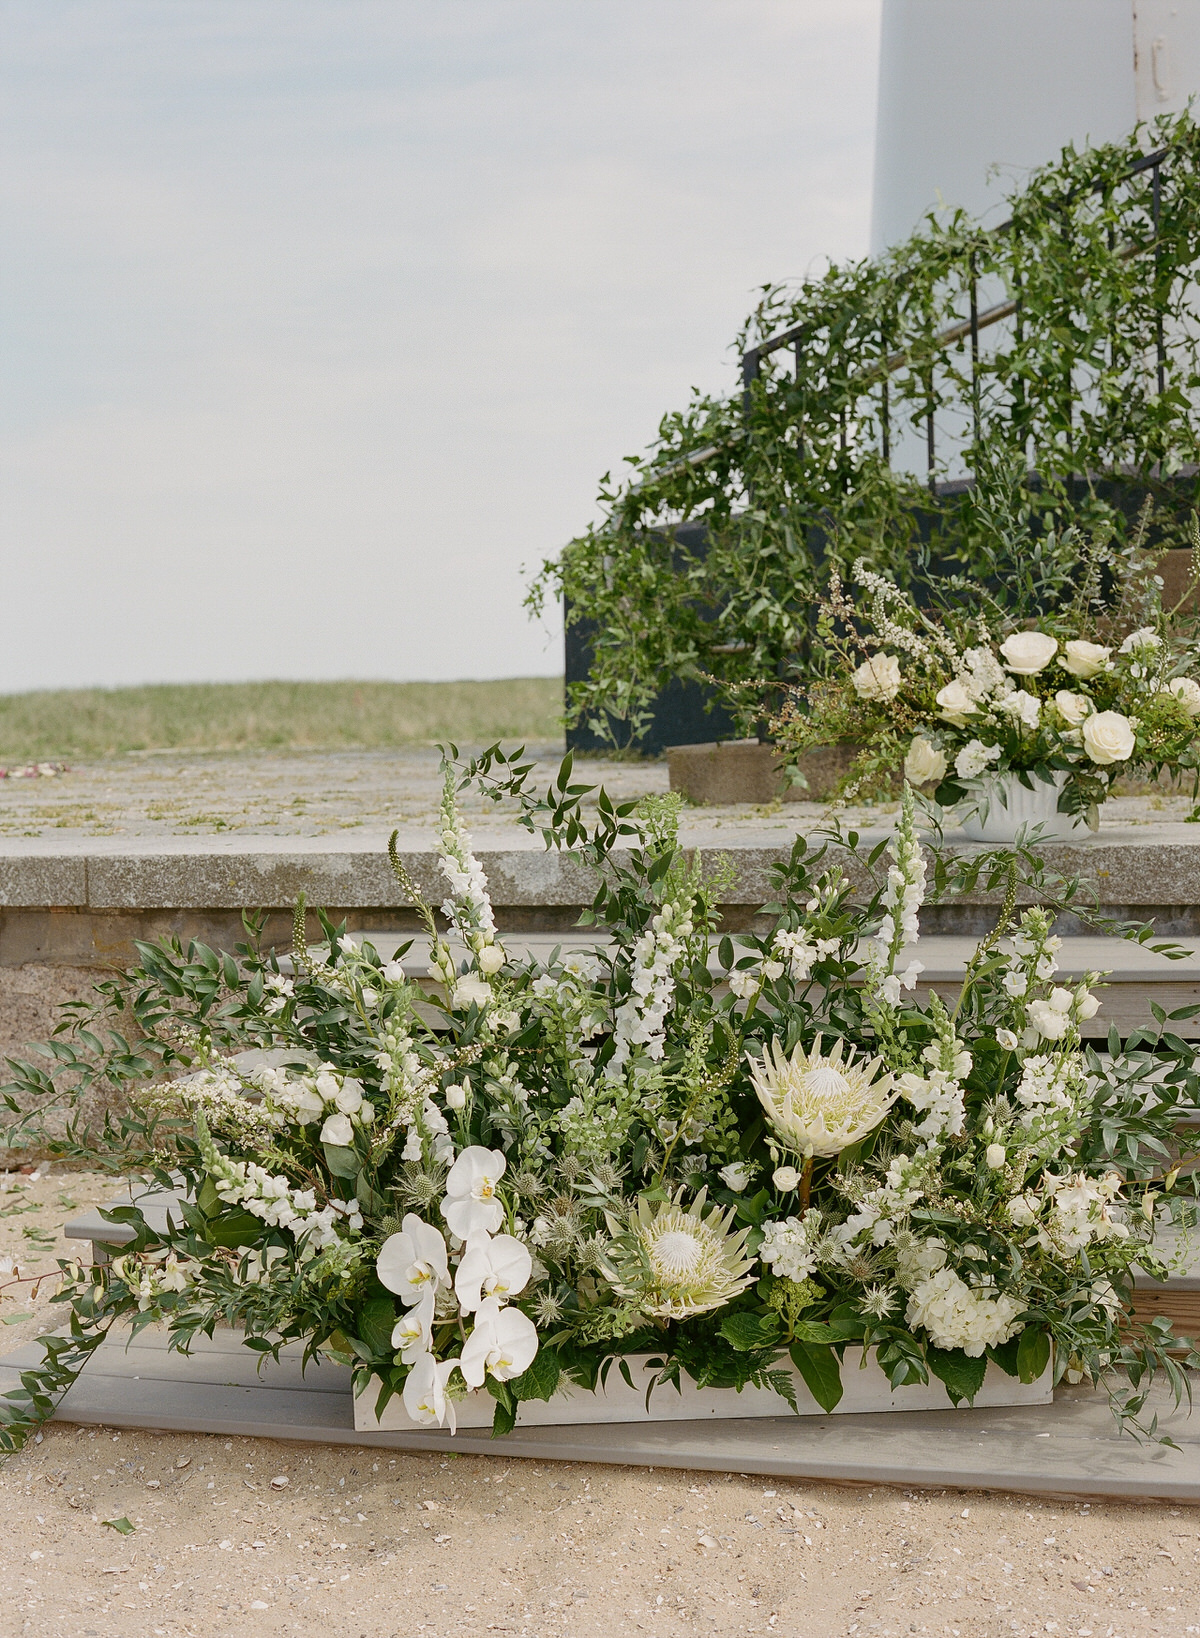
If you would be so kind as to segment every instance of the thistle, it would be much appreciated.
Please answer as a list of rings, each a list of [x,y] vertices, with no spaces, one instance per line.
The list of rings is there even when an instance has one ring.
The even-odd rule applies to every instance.
[[[761,1060],[750,1058],[751,1078],[774,1134],[783,1146],[808,1160],[811,1156],[833,1157],[868,1134],[881,1122],[898,1093],[879,1058],[857,1060],[854,1047],[843,1055],[844,1041],[837,1039],[830,1054],[822,1055],[820,1037],[809,1052],[800,1044],[786,1057],[778,1041],[773,1041]]]
[[[643,1314],[660,1319],[681,1319],[722,1307],[753,1282],[753,1260],[745,1254],[744,1243],[749,1229],[730,1233],[734,1211],[713,1207],[705,1211],[706,1191],[702,1189],[689,1208],[682,1208],[682,1190],[668,1202],[650,1202],[643,1195],[625,1227],[610,1217],[614,1240],[610,1250],[610,1280],[618,1294],[633,1299]]]

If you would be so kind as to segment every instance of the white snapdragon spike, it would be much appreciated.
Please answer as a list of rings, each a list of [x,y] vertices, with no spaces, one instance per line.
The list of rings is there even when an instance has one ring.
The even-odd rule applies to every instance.
[[[832,1236],[845,1250],[864,1239],[873,1247],[883,1247],[893,1240],[898,1224],[905,1219],[924,1194],[919,1168],[910,1156],[900,1155],[891,1160],[884,1185],[865,1192],[844,1224],[832,1231]]]
[[[474,1329],[464,1345],[459,1364],[468,1387],[480,1388],[488,1375],[500,1381],[507,1381],[521,1375],[532,1363],[538,1351],[537,1331],[532,1321],[517,1309],[502,1306],[498,1298],[490,1297],[481,1302],[475,1314]]]
[[[438,1362],[430,1352],[417,1354],[402,1391],[402,1398],[405,1409],[411,1420],[422,1426],[444,1426],[448,1421],[452,1434],[456,1429],[456,1418],[453,1401],[446,1396],[445,1385],[450,1375],[459,1364],[457,1358]]]
[[[497,1185],[508,1163],[502,1151],[493,1151],[474,1145],[463,1150],[449,1171],[445,1182],[446,1194],[442,1204],[442,1214],[452,1232],[465,1242],[480,1234],[495,1234],[504,1222],[504,1206],[496,1194]]]
[[[181,1294],[187,1290],[201,1271],[202,1265],[189,1259],[179,1259],[175,1252],[164,1249],[139,1255],[130,1254],[113,1260],[110,1271],[137,1297],[139,1311],[144,1312],[166,1294]],[[269,1248],[285,1255],[282,1248]]]
[[[815,963],[837,953],[840,947],[840,940],[833,938],[812,939],[806,929],[792,932],[784,931],[776,933],[771,947],[781,962],[785,963],[793,983],[807,983]]]
[[[442,1233],[410,1212],[403,1219],[401,1232],[390,1236],[380,1248],[376,1265],[377,1276],[385,1287],[401,1297],[402,1301],[410,1305],[418,1302],[427,1294],[450,1286],[446,1245]]]
[[[228,1204],[240,1205],[270,1226],[284,1229],[311,1252],[335,1244],[339,1237],[335,1227],[336,1213],[328,1206],[318,1209],[314,1192],[293,1190],[285,1177],[272,1175],[255,1163],[234,1161],[221,1154],[212,1143],[202,1122],[198,1121],[198,1135],[207,1170],[221,1199]]]
[[[457,804],[453,770],[448,768],[445,775],[437,846],[439,870],[450,886],[450,895],[441,907],[447,920],[477,957],[495,943],[495,920],[488,892],[487,878],[480,864],[471,851],[470,838]]]
[[[487,1297],[503,1302],[523,1291],[532,1275],[532,1257],[527,1248],[516,1238],[502,1233],[493,1237],[485,1235],[471,1236],[455,1276],[454,1286],[460,1310],[464,1315],[474,1312]]]
[[[392,1347],[400,1350],[403,1363],[413,1364],[420,1355],[429,1351],[432,1345],[432,1335],[436,1304],[435,1290],[429,1286],[420,1297],[397,1321],[393,1329],[391,1340]]]
[[[897,958],[904,945],[915,943],[919,938],[919,912],[924,900],[926,880],[926,866],[916,829],[915,804],[912,789],[906,783],[900,819],[887,848],[892,860],[883,894],[884,914],[879,929],[867,945],[868,963],[867,979],[878,1000],[891,1007],[898,1003],[901,989],[914,987],[923,965],[913,960],[901,974],[895,971]]]
[[[632,954],[630,995],[615,1012],[614,1051],[604,1073],[611,1080],[620,1079],[634,1048],[640,1048],[653,1063],[661,1060],[665,1049],[666,1023],[673,1004],[675,992],[675,968],[685,953],[687,939],[693,933],[693,892],[687,887],[677,901],[668,898],[654,918],[649,929],[637,940]]]
[[[264,989],[265,993],[263,1010],[269,1016],[274,1016],[283,1012],[289,999],[294,996],[294,982],[292,978],[278,974],[269,974],[264,981]]]

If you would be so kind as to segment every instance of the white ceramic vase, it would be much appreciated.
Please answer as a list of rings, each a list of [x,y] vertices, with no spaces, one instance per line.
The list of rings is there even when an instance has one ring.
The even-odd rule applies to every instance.
[[[1069,775],[1064,771],[1057,771],[1049,782],[1032,776],[1032,789],[1023,784],[1016,773],[995,774],[989,778],[983,800],[977,805],[973,800],[959,804],[956,816],[963,832],[970,840],[994,844],[1008,844],[1015,841],[1019,832],[1040,824],[1042,840],[1077,841],[1087,838],[1091,833],[1084,817],[1059,812],[1056,803]]]

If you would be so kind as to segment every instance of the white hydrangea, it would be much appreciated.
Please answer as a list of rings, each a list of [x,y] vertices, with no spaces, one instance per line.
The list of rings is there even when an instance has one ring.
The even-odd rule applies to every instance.
[[[970,1357],[979,1357],[990,1347],[1001,1345],[1017,1333],[1024,1303],[996,1291],[993,1279],[984,1276],[977,1285],[968,1286],[954,1270],[944,1265],[914,1287],[909,1298],[906,1315],[909,1325],[924,1327],[935,1347],[946,1349],[959,1348]]]
[[[986,746],[977,739],[973,739],[959,751],[955,759],[955,770],[960,778],[976,778],[993,762],[998,761],[1002,753],[999,746]]]

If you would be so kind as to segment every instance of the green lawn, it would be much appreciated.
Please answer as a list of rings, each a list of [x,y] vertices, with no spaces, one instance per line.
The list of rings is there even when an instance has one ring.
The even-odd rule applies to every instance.
[[[158,685],[133,688],[49,691],[0,696],[0,762],[67,759],[163,748],[246,750],[269,748],[381,748],[446,739],[473,746],[501,738],[562,744],[563,681],[557,678],[517,678],[497,681],[432,683],[343,682]]]

